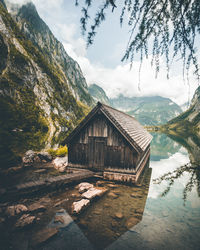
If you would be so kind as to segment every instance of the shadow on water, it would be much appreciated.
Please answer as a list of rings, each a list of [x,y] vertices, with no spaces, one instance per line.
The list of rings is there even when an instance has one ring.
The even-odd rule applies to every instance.
[[[77,224],[85,235],[93,245],[95,249],[103,249],[108,246],[123,234],[139,223],[142,219],[148,194],[150,181],[151,177],[151,171],[153,170],[147,167],[141,177],[141,183],[138,187],[136,186],[134,187],[122,185],[113,185],[113,189],[99,201],[95,203],[84,212],[77,220]],[[105,187],[109,188],[109,183],[107,187],[105,183]]]

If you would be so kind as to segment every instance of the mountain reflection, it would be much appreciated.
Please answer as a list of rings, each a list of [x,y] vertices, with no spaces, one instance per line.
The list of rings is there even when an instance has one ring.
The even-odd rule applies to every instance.
[[[190,177],[186,184],[183,190],[183,196],[184,204],[185,204],[189,192],[191,192],[194,187],[197,189],[197,193],[200,198],[200,138],[196,135],[188,135],[180,137],[180,136],[174,133],[172,134],[168,134],[168,136],[178,143],[186,148],[188,152],[190,160],[190,162],[178,168],[171,172],[166,173],[159,177],[153,180],[155,185],[156,184],[160,184],[164,181],[168,181],[168,185],[167,188],[163,191],[161,195],[162,197],[166,196],[169,192],[175,181],[176,180],[180,178],[184,175],[186,174]]]
[[[154,161],[158,161],[162,159],[166,159],[170,157],[169,156],[174,154],[179,151],[179,150],[181,147],[181,145],[175,141],[164,134],[158,133],[150,133],[153,135],[153,139],[151,143],[151,160]]]

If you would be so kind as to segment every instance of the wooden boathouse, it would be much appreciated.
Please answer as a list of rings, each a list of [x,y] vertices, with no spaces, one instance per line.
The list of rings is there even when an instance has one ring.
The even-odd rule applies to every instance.
[[[102,172],[105,179],[122,181],[135,183],[140,175],[144,167],[148,162],[150,154],[150,144],[152,137],[135,118],[111,107],[98,102],[96,106],[93,109],[85,118],[72,132],[68,137],[66,141],[68,148],[68,155],[69,167],[89,169],[95,171]]]

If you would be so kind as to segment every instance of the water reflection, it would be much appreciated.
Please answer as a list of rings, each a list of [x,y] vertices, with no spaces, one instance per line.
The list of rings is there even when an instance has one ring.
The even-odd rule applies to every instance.
[[[178,152],[181,147],[181,145],[169,137],[164,134],[158,133],[150,133],[153,135],[153,139],[151,143],[151,160],[154,161],[158,161],[162,159],[166,159],[177,152]]]
[[[156,161],[154,157],[150,164],[152,171],[150,186],[142,221],[122,235],[119,239],[114,242],[108,247],[106,249],[112,250],[125,249],[199,249],[200,241],[199,235],[200,231],[200,202],[199,195],[200,172],[199,165],[191,164],[191,160],[197,162],[199,149],[198,144],[191,140],[191,135],[189,140],[184,138],[184,148],[182,147],[183,143],[179,145],[179,150],[174,153],[167,158],[163,158],[158,161]],[[153,179],[157,180],[158,184],[154,183]],[[164,137],[168,137],[166,135],[162,135],[164,141]],[[157,137],[155,141],[157,145]],[[176,139],[175,143],[179,141]],[[185,148],[189,151],[187,152]]]
[[[170,138],[165,135],[159,134],[154,134],[155,138],[152,145],[152,155],[150,165],[146,167],[137,186],[128,186],[110,183],[102,180],[98,181],[94,180],[94,185],[106,187],[110,190],[102,198],[92,203],[82,214],[75,216],[72,214],[71,207],[73,202],[81,199],[81,196],[75,188],[57,191],[48,195],[47,204],[43,203],[38,198],[22,201],[25,205],[38,201],[47,208],[43,213],[35,213],[34,215],[40,219],[34,226],[24,230],[19,231],[11,230],[12,226],[12,221],[8,223],[9,227],[5,226],[1,235],[7,231],[8,247],[12,245],[13,249],[71,249],[105,249],[109,250],[134,249],[186,249],[199,250],[200,240],[199,234],[200,232],[200,174],[199,165],[190,162],[197,162],[199,149],[198,144],[193,137],[183,139],[181,144],[174,136]],[[55,216],[62,213],[64,217],[64,222],[63,226],[59,226],[59,232],[47,242],[42,245],[35,246],[33,240],[36,235],[40,234],[41,230],[52,227],[52,221],[55,222]],[[69,218],[69,224],[66,223]]]
[[[187,197],[188,193],[192,191],[193,188],[196,188],[199,198],[200,196],[200,169],[199,165],[189,163],[187,164],[182,166],[178,168],[172,172],[169,172],[156,179],[153,180],[155,184],[161,184],[163,180],[164,181],[168,181],[168,185],[166,189],[162,192],[161,196],[163,197],[167,195],[168,194],[176,179],[179,179],[184,174],[188,173],[189,175],[189,179],[186,184],[183,190],[183,196],[184,204],[185,204]]]
[[[196,188],[199,198],[200,196],[200,138],[196,135],[187,135],[183,137],[179,137],[177,134],[173,133],[174,134],[169,134],[168,136],[179,143],[179,145],[183,145],[187,150],[189,155],[190,162],[181,166],[170,172],[168,172],[164,174],[153,180],[155,185],[156,184],[160,184],[164,181],[168,181],[168,185],[161,195],[162,197],[166,196],[169,192],[175,181],[180,178],[184,175],[188,175],[188,179],[183,189],[183,195],[184,205],[185,203],[189,192],[191,192],[193,188]],[[162,135],[165,136],[166,138],[166,135]]]

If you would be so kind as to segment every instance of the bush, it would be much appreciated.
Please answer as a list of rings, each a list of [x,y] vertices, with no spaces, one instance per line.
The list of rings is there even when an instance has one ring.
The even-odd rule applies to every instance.
[[[57,149],[52,149],[52,148],[48,150],[48,153],[51,154],[52,157],[54,157],[58,156],[63,157],[67,155],[68,153],[68,149],[66,145],[65,146],[61,146]]]

